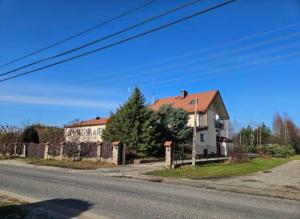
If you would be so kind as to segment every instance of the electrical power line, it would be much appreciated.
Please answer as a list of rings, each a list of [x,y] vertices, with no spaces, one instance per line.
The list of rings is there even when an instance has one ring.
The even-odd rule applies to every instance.
[[[284,55],[275,56],[267,58],[260,60],[245,62],[241,64],[236,65],[232,65],[228,67],[220,68],[215,69],[211,71],[205,72],[205,74],[199,74],[192,77],[194,75],[189,75],[191,76],[187,77],[187,73],[179,77],[173,77],[175,76],[170,77],[169,76],[167,80],[161,79],[162,80],[156,79],[156,85],[157,87],[176,82],[180,82],[180,83],[184,82],[188,77],[189,83],[194,83],[192,82],[203,80],[205,75],[206,76],[210,76],[214,75],[214,77],[209,77],[212,78],[216,78],[220,76],[215,74],[217,73],[235,70],[247,67],[255,66],[268,63],[274,61],[280,60],[297,57],[300,56],[300,51],[295,51],[297,52],[288,53]],[[143,82],[138,84],[141,86],[149,86],[152,84],[148,81],[150,80],[141,81]],[[128,84],[127,84],[123,86],[116,85],[119,87],[117,88],[123,88],[128,86]],[[197,71],[198,73],[200,69],[194,69],[193,72]],[[207,79],[208,77],[204,78]]]
[[[164,71],[180,67],[183,67],[187,65],[190,66],[190,65],[195,63],[199,64],[200,63],[204,63],[204,65],[206,65],[210,62],[214,62],[217,58],[228,57],[237,53],[243,51],[270,44],[283,40],[291,38],[296,36],[300,36],[300,32],[295,32],[297,33],[294,33],[283,36],[278,37],[263,41],[250,45],[231,50],[228,52],[215,53],[215,54],[209,56],[209,55],[202,56],[199,58],[189,59],[188,61],[182,62],[176,62],[176,64],[172,64],[168,66],[164,66],[163,68],[151,68],[151,70],[145,71],[144,72],[140,71],[138,72],[140,73],[130,74],[132,75],[121,74],[121,78],[120,75],[117,80],[132,79],[142,75],[147,75],[155,73],[164,73]],[[280,46],[279,49],[284,48],[293,48],[290,46]],[[102,77],[98,77],[96,78],[102,80],[106,77],[103,76]],[[298,45],[300,44],[295,44]],[[268,50],[271,51],[273,50]]]
[[[125,28],[120,30],[113,33],[97,39],[81,45],[77,47],[61,52],[55,55],[44,58],[41,59],[17,68],[4,73],[1,73],[0,76],[4,76],[23,69],[40,63],[61,57],[74,52],[85,48],[91,46],[95,44],[113,37],[129,31],[136,28],[146,24],[152,21],[168,15],[182,9],[197,3],[202,0],[195,0],[193,1],[192,1],[174,8],[163,13],[149,18],[143,21]]]
[[[9,80],[29,74],[61,64],[72,60],[80,58],[84,56],[92,54],[106,49],[111,48],[116,46],[127,42],[147,35],[149,34],[166,28],[182,22],[193,18],[206,13],[212,11],[230,4],[235,2],[238,0],[231,0],[221,3],[217,4],[213,6],[197,12],[192,14],[170,22],[149,30],[132,36],[124,39],[93,50],[88,51],[84,53],[68,58],[54,63],[34,69],[29,71],[12,76],[5,78],[0,80],[0,82],[3,82]]]
[[[56,42],[37,50],[20,57],[16,59],[12,60],[7,63],[0,65],[0,68],[4,67],[22,60],[29,57],[37,54],[41,52],[49,49],[78,37],[83,35],[94,30],[112,22],[119,19],[131,14],[141,9],[146,7],[155,2],[159,0],[151,0],[141,5],[123,13],[112,18],[102,22],[96,25],[86,29],[82,31],[70,36]]]
[[[201,60],[202,61],[207,60],[207,57],[212,57],[208,59],[215,58],[216,54],[215,52],[213,55],[207,56],[207,53],[203,53],[205,52],[213,49],[235,44],[239,42],[241,42],[262,36],[268,34],[276,32],[300,25],[300,22],[296,23],[295,23],[284,26],[279,27],[269,30],[250,35],[231,41],[227,42],[223,44],[219,44],[205,49],[202,49],[182,54],[167,58],[163,60],[156,61],[144,64],[136,67],[132,67],[126,70],[120,71],[114,71],[101,76],[101,77],[93,77],[89,78],[89,80],[100,79],[102,79],[102,77],[107,76],[111,75],[111,73],[121,73],[123,76],[132,71],[141,71],[145,68],[148,67],[147,69],[154,69],[156,65],[158,67],[162,64],[167,63],[171,61],[175,61],[178,63],[180,61],[176,61],[180,58],[187,57],[191,57],[189,56],[201,53],[201,58],[194,59],[189,59],[188,63],[189,63],[193,60],[197,61]],[[262,41],[262,43],[254,44],[249,47],[247,46],[238,48],[239,51],[271,43],[281,40],[282,40],[299,35],[297,33],[295,34],[291,34],[281,37],[275,38],[274,40]],[[221,54],[227,56],[227,51],[226,53],[222,52]],[[150,72],[146,71],[145,75],[146,74],[153,72],[152,70]],[[236,50],[232,50],[232,52],[239,52]],[[132,74],[135,75],[141,75],[139,74]],[[206,61],[205,64],[207,63]]]
[[[288,54],[276,56],[269,58],[268,58],[261,60],[252,61],[247,63],[236,65],[230,67],[218,69],[213,70],[204,74],[199,75],[193,78],[189,78],[190,80],[193,79],[193,81],[199,79],[199,76],[209,75],[224,71],[233,70],[245,67],[267,63],[273,61],[289,58],[293,57],[297,57],[300,56],[300,51],[295,51],[297,52],[286,53]],[[157,79],[156,85],[159,86],[162,84],[165,84],[177,81],[182,81],[187,78],[185,74],[184,76],[174,78],[162,81],[158,81]]]

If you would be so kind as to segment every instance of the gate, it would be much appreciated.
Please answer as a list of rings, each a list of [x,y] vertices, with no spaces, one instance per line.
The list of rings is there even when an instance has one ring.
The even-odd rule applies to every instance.
[[[112,152],[113,148],[112,144],[108,142],[104,142],[101,146],[101,151],[100,155],[102,155],[99,157],[106,159],[111,159],[112,157]]]
[[[184,162],[184,160],[190,160],[192,156],[192,149],[190,145],[186,144],[180,144],[182,145],[173,146],[173,151],[172,155],[174,163],[175,166],[180,165],[182,165]]]

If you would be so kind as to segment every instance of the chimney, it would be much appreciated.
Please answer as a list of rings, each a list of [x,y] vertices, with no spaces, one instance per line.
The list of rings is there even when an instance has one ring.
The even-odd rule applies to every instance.
[[[102,117],[98,116],[97,115],[96,120],[98,120]]]
[[[181,90],[181,95],[180,95],[183,100],[188,94],[189,93],[185,90]]]

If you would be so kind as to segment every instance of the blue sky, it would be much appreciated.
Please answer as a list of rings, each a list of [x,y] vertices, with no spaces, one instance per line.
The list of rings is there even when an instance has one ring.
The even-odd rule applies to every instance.
[[[107,50],[14,80],[0,83],[0,123],[21,125],[30,122],[39,122],[52,125],[63,125],[76,118],[84,120],[98,115],[104,117],[125,101],[133,87],[137,85],[141,88],[148,102],[152,102],[152,85],[155,80],[155,98],[177,95],[181,89],[185,89],[192,93],[216,89],[220,91],[232,121],[239,127],[248,123],[257,124],[263,121],[270,125],[275,112],[284,112],[290,115],[299,126],[300,122],[299,80],[300,66],[300,0],[241,0],[233,4],[161,31]],[[110,1],[84,0],[67,1],[55,0],[0,0],[0,65],[108,19],[145,2],[136,0],[126,1],[114,0]],[[186,2],[181,0],[171,1],[158,0],[149,7],[76,39],[14,64],[0,69],[1,73],[41,58],[95,39]],[[196,5],[132,31],[85,49],[84,51],[102,46],[197,11],[221,1],[204,0]]]

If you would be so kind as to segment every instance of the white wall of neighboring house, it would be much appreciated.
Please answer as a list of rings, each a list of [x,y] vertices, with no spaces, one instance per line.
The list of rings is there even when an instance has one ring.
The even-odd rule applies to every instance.
[[[69,127],[65,128],[65,138],[67,142],[93,142],[102,141],[101,134],[102,136],[102,132],[105,128],[105,125],[91,125],[93,126],[74,127]]]
[[[207,149],[207,153],[208,155],[213,154],[217,154],[217,144],[216,139],[217,135],[217,131],[215,127],[215,121],[216,115],[217,113],[213,103],[211,105],[205,114],[201,113],[203,114],[198,113],[196,119],[197,127],[203,128],[201,131],[197,131],[196,140],[196,148],[197,154],[202,155],[204,154],[204,149]],[[221,143],[221,155],[226,156],[228,156],[229,147],[231,149],[233,144],[231,143],[227,143],[223,142],[225,143]],[[188,124],[190,127],[194,127],[194,120],[195,116],[194,114],[190,114]],[[227,133],[227,128],[229,127],[225,126],[225,130],[222,131],[222,133]]]
[[[216,133],[214,121],[215,121],[215,112],[212,104],[210,108],[205,114],[198,114],[198,119],[197,126],[201,128],[203,127],[203,130],[199,131],[197,131],[196,140],[196,148],[197,154],[204,154],[204,149],[207,149],[207,153],[210,154],[214,153],[214,155],[217,151],[216,146]],[[194,123],[190,120],[194,120],[195,115],[190,115],[190,119],[189,123],[191,127],[194,127]]]
[[[202,114],[198,113],[197,116],[196,121],[198,128],[199,126],[202,127],[207,126],[207,116],[206,112],[205,114]],[[188,125],[190,127],[194,127],[194,120],[195,116],[194,114],[190,114],[189,116]]]
[[[230,151],[233,150],[234,144],[231,142],[222,142],[221,145],[221,154],[224,156],[229,156]]]

